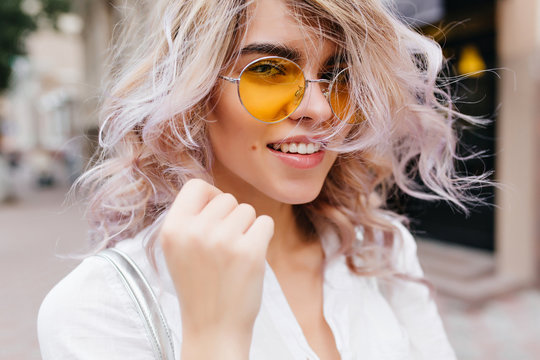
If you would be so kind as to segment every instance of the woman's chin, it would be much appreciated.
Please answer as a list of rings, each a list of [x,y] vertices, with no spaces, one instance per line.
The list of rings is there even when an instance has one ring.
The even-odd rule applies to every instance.
[[[278,191],[274,192],[274,194],[266,194],[268,195],[276,200],[285,204],[296,205],[304,204],[309,203],[313,201],[317,198],[321,191],[321,187],[311,188],[306,187],[299,189],[295,188],[293,189],[288,189],[282,188]]]

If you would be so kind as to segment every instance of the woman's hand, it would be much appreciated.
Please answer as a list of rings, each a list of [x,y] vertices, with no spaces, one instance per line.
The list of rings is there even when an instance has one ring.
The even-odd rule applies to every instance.
[[[256,217],[254,208],[247,204],[239,204],[233,195],[224,193],[202,180],[196,179],[187,182],[177,196],[165,220],[160,233],[160,237],[168,268],[175,285],[181,307],[183,336],[182,358],[203,358],[200,351],[216,351],[220,351],[220,358],[226,358],[230,354],[231,358],[247,357],[254,322],[261,303],[266,251],[274,230],[273,220],[267,216]],[[202,344],[204,349],[196,349]]]

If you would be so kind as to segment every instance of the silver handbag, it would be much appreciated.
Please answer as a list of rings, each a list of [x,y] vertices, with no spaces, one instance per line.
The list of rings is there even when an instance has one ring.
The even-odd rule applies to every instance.
[[[155,359],[164,360],[175,360],[174,347],[170,331],[160,306],[154,293],[148,283],[142,272],[132,259],[124,253],[116,249],[110,248],[101,251],[95,255],[106,259],[113,266],[118,273],[126,289],[133,301],[146,328],[150,342],[154,351]]]

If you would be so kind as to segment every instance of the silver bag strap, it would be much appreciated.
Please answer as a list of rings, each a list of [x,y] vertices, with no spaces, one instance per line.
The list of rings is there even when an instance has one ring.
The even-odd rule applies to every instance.
[[[115,268],[134,303],[145,326],[155,354],[155,358],[161,360],[175,360],[174,349],[171,335],[160,306],[155,295],[142,272],[130,257],[124,253],[116,249],[110,248],[101,251],[95,255],[106,259]]]

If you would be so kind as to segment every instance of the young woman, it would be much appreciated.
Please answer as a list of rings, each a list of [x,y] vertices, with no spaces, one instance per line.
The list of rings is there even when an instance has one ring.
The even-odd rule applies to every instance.
[[[452,127],[455,116],[449,97],[435,85],[443,61],[438,45],[405,27],[380,0],[164,0],[152,5],[155,21],[141,32],[127,31],[136,38],[137,49],[117,67],[105,103],[101,139],[106,157],[80,181],[90,196],[89,217],[96,250],[114,247],[124,252],[138,265],[156,294],[172,337],[176,359],[455,359],[428,287],[423,283],[414,240],[401,223],[403,218],[386,209],[385,201],[395,188],[424,199],[444,199],[462,207],[467,198],[465,189],[479,179],[459,178],[454,171],[456,138]],[[49,293],[41,308],[38,328],[43,359],[153,359],[153,348],[144,323],[114,268],[101,257],[89,257]]]

